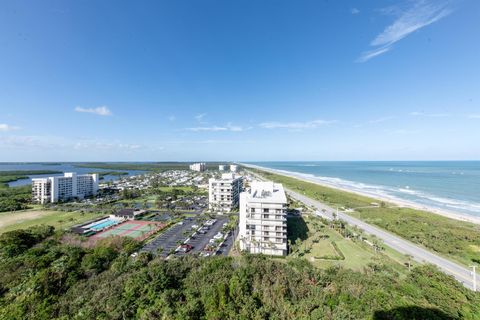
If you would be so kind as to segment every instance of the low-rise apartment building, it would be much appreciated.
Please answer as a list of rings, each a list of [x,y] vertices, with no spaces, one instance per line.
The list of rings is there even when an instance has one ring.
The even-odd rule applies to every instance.
[[[223,213],[231,212],[233,209],[238,208],[239,200],[239,196],[243,189],[243,178],[232,173],[223,173],[220,179],[213,178],[209,179],[209,210],[216,211]]]
[[[252,181],[250,190],[240,193],[239,224],[239,233],[238,238],[241,250],[247,251],[251,253],[261,253],[269,255],[287,255],[287,199],[282,184],[268,182]]]
[[[64,201],[79,197],[81,199],[85,197],[94,195],[98,192],[99,174],[94,174],[78,175],[75,173],[66,173],[62,176],[55,176],[43,178],[38,178],[32,179],[32,198],[34,202],[42,203]]]

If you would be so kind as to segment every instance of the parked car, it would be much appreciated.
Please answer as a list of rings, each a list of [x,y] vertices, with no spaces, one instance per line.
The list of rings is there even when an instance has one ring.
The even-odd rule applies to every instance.
[[[192,250],[193,246],[189,244],[182,244],[179,250],[181,252],[187,253],[188,252]]]
[[[219,232],[220,233],[217,233],[214,237],[214,239],[219,239],[223,238],[223,234]]]

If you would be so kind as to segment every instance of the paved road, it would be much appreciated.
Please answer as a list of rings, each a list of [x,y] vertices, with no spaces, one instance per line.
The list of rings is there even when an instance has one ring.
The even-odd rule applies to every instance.
[[[445,273],[453,276],[467,288],[473,289],[473,274],[472,270],[439,256],[411,242],[350,216],[338,210],[337,219],[341,219],[353,226],[357,226],[366,232],[382,240],[384,243],[400,253],[410,255],[418,262],[430,263],[435,265]],[[293,198],[311,207],[317,209],[317,215],[322,216],[328,219],[333,219],[332,213],[337,211],[337,210],[301,194],[285,188],[285,191]],[[477,291],[480,290],[480,275],[477,273],[476,277],[477,281]],[[263,180],[263,178],[251,172],[249,173]],[[321,209],[326,210],[325,214]],[[277,172],[272,172],[277,174]]]
[[[439,256],[410,242],[383,230],[373,226],[339,211],[337,215],[337,219],[341,219],[345,221],[349,224],[358,227],[382,240],[387,245],[401,253],[411,255],[413,259],[419,262],[424,262],[434,264],[446,273],[453,276],[467,288],[473,289],[472,271],[460,265]],[[333,219],[332,214],[336,209],[331,208],[320,202],[288,189],[284,190],[293,198],[304,203],[309,206],[317,209],[317,214],[328,219]],[[480,289],[480,276],[477,272],[477,290]],[[322,208],[327,211],[324,214]]]

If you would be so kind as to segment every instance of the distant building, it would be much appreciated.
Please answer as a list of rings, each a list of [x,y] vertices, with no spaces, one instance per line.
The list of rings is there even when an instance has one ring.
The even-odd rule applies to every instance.
[[[238,166],[236,165],[232,165],[234,164],[230,165],[230,171],[235,173],[236,171],[237,173]]]
[[[239,226],[239,233],[238,237],[240,249],[252,253],[261,253],[269,255],[287,255],[287,222],[286,215],[287,199],[282,184],[266,182],[255,181],[251,183],[251,190],[240,193]]]
[[[189,166],[190,168],[190,170],[201,172],[206,170],[206,164],[204,163],[194,163]]]
[[[145,214],[147,212],[146,210],[134,209],[123,209],[119,211],[110,216],[113,218],[118,218],[128,220],[134,220],[135,217],[138,216]]]
[[[219,171],[225,171],[225,165],[219,165]]]
[[[243,189],[243,178],[232,173],[223,173],[220,179],[213,178],[209,179],[209,210],[216,210],[220,212],[231,212],[233,208],[238,208],[239,200],[239,196]]]
[[[76,173],[65,173],[64,176],[56,176],[44,178],[40,178],[32,179],[32,198],[34,202],[43,203],[51,202],[66,201],[75,198],[83,199],[85,197],[95,195],[98,190],[98,186],[99,178],[98,174],[77,175]]]

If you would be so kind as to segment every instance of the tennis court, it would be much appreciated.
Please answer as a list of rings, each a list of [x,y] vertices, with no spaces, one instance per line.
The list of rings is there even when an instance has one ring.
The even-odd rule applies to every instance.
[[[156,222],[144,221],[130,220],[114,226],[108,229],[103,231],[96,234],[91,237],[93,239],[98,239],[105,238],[111,236],[115,236],[130,237],[138,240],[142,240],[146,238],[150,235],[163,228],[164,224]]]

